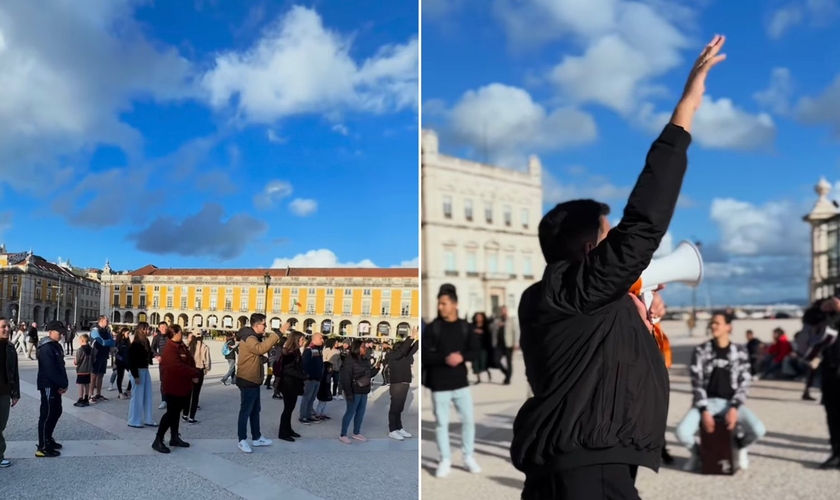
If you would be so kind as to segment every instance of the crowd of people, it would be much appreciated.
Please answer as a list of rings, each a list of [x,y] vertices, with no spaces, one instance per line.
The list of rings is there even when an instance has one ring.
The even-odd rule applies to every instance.
[[[0,467],[9,467],[2,435],[11,410],[21,398],[18,353],[33,354],[38,363],[37,386],[41,396],[36,457],[59,457],[62,445],[54,439],[54,432],[62,412],[62,397],[70,387],[65,358],[71,356],[78,390],[77,408],[108,402],[101,388],[109,365],[112,369],[109,390],[117,392],[117,398],[130,400],[126,425],[136,428],[157,427],[152,448],[161,453],[170,453],[172,448],[187,448],[190,444],[181,438],[180,423],[195,424],[205,377],[210,373],[213,357],[201,331],[185,332],[180,325],[161,322],[154,331],[146,322],[112,331],[107,317],[102,316],[89,333],[78,335],[78,348],[61,344],[72,332],[58,320],[45,326],[47,335],[37,341],[34,351],[18,348],[8,320],[0,318],[0,367],[6,367],[0,373]],[[373,388],[373,378],[382,371],[390,390],[389,437],[399,441],[412,437],[403,427],[401,418],[412,378],[414,355],[418,349],[417,332],[393,345],[378,346],[370,339],[355,339],[349,342],[326,338],[322,333],[307,334],[292,330],[288,322],[277,331],[267,331],[265,314],[252,314],[249,325],[227,336],[220,353],[228,363],[228,372],[220,381],[226,386],[230,380],[239,389],[240,401],[237,423],[238,449],[251,454],[252,448],[273,444],[260,429],[261,389],[265,387],[273,391],[273,398],[284,400],[277,438],[291,442],[302,437],[292,427],[292,415],[300,397],[299,424],[306,426],[330,420],[327,409],[331,400],[345,401],[338,438],[345,444],[368,441],[362,432],[368,397]],[[159,423],[154,420],[154,404],[150,368],[156,364],[159,370],[161,409],[166,410]]]

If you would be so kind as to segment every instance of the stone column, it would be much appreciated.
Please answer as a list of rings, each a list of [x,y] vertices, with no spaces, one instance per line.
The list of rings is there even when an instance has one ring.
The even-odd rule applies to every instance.
[[[809,288],[809,299],[811,303],[821,297],[819,290],[822,283],[826,278],[828,273],[828,229],[826,222],[838,215],[840,211],[834,203],[827,198],[831,190],[831,186],[825,178],[821,178],[815,188],[818,198],[812,211],[802,219],[811,224],[812,232],[812,250],[811,254],[812,260]]]

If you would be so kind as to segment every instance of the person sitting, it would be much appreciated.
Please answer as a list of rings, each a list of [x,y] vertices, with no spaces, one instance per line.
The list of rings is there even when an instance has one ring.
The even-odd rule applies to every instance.
[[[699,462],[699,451],[695,437],[701,424],[705,432],[712,433],[716,425],[715,418],[723,417],[727,428],[731,431],[739,424],[743,425],[745,435],[740,447],[738,460],[740,468],[744,469],[748,467],[748,446],[765,436],[766,430],[764,425],[753,412],[746,407],[747,391],[751,380],[749,358],[745,347],[730,343],[732,317],[723,313],[716,313],[713,317],[710,326],[713,339],[698,346],[694,349],[690,366],[690,370],[693,399],[693,405],[677,427],[675,433],[678,440],[691,450],[691,455],[683,470],[690,471],[695,470]]]
[[[793,350],[792,346],[785,333],[781,328],[776,328],[773,332],[774,342],[768,347],[766,355],[762,362],[762,372],[761,379],[766,379],[774,377],[777,372],[781,371],[784,360]]]

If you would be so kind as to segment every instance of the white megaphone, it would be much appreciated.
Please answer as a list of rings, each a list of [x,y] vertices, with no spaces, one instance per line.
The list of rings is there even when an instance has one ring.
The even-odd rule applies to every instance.
[[[694,287],[698,286],[702,281],[704,272],[703,260],[699,249],[689,241],[682,241],[669,255],[652,260],[640,277],[640,291],[647,307],[650,308],[653,298],[652,291],[656,289],[659,285],[671,283],[679,283]],[[657,318],[654,322],[659,322]]]

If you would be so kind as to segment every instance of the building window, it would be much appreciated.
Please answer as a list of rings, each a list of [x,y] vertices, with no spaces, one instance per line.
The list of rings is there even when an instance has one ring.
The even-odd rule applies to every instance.
[[[443,198],[443,214],[446,219],[452,219],[452,200],[451,196],[445,195]]]
[[[126,299],[126,307],[129,308],[133,308],[133,296],[129,295],[128,295]]]
[[[225,311],[230,312],[232,311],[232,298],[228,297],[226,297],[225,300]]]
[[[477,257],[476,252],[472,251],[467,252],[466,266],[467,276],[473,276],[477,274]]]
[[[390,316],[390,302],[388,301],[384,301],[383,303],[382,301],[381,312],[381,316],[386,317]]]
[[[363,289],[363,296],[371,296],[371,289]]]
[[[201,311],[202,309],[202,298],[200,297],[196,297],[195,300],[195,310],[197,311]]]
[[[169,294],[174,293],[174,287],[172,286],[168,286],[167,289],[167,291]]]
[[[445,276],[457,276],[457,267],[455,253],[453,250],[448,249],[444,251]]]
[[[133,292],[133,286],[129,285],[127,287],[127,292]]]
[[[217,307],[217,297],[215,296],[211,296],[210,299],[210,310],[212,311],[216,311]]]
[[[154,292],[158,292],[160,291],[160,287],[158,286],[154,286],[153,289]],[[117,286],[116,288],[118,289],[119,287]]]
[[[35,291],[35,296],[36,300],[41,300],[41,288],[36,288]],[[118,294],[114,296],[118,297]]]
[[[11,297],[12,299],[17,298],[18,294],[18,286],[15,284],[13,284],[11,290]]]
[[[280,294],[281,292],[281,288],[279,287],[274,287],[273,289],[273,293],[276,294]]]
[[[258,297],[256,305],[258,311],[264,311],[265,300],[264,297]]]
[[[119,294],[114,294],[113,299],[113,307],[120,307],[120,298]],[[49,295],[49,290],[48,292],[48,297]]]
[[[276,313],[280,312],[281,306],[281,298],[279,297],[274,297],[273,299],[272,308],[272,312]]]
[[[155,309],[159,308],[159,297],[155,296],[154,298],[153,296],[153,308]]]
[[[299,312],[298,307],[299,302],[298,301],[297,297],[291,297],[290,300],[290,305],[289,309],[291,313],[296,314]]]
[[[503,216],[504,218],[504,222],[505,226],[510,227],[512,224],[512,214],[511,207],[506,205],[504,208]]]
[[[329,296],[333,296],[334,294],[334,289],[332,288],[327,288],[326,291],[326,295]]]
[[[182,296],[180,302],[180,306],[181,310],[186,310],[187,308],[187,297]]]
[[[214,295],[218,294],[218,288],[216,287],[211,287],[211,294]]]
[[[487,273],[493,274],[498,272],[498,257],[496,253],[492,253],[487,255]]]
[[[343,294],[346,296],[352,296],[352,289],[344,289]]]
[[[343,302],[343,314],[346,315],[352,315],[352,300],[346,298]]]
[[[248,311],[248,296],[243,296],[245,297],[241,297],[240,304],[240,312],[244,312]]]
[[[315,307],[314,300],[311,300],[307,299],[306,308],[307,314],[314,314],[315,312]]]
[[[325,302],[325,314],[328,315],[332,315],[333,313],[333,300],[328,298]]]
[[[264,295],[265,293],[265,289],[260,287],[260,288],[257,289],[257,294],[260,295]]]
[[[316,290],[313,288],[309,288],[308,291],[308,295],[314,295],[316,294]]]
[[[389,289],[383,289],[382,292],[382,298],[390,298],[391,296],[391,290]]]
[[[522,226],[525,230],[529,228],[529,209],[525,208],[521,210],[521,222]]]
[[[533,278],[533,273],[532,269],[531,258],[530,256],[525,256],[523,262],[523,274],[524,278]]]
[[[183,294],[187,294],[188,292],[188,287],[186,286],[182,286],[181,289],[181,293]]]
[[[410,313],[411,304],[410,301],[402,301],[401,306],[400,312],[400,316],[404,318],[409,317]]]
[[[371,302],[368,300],[364,300],[362,306],[362,316],[370,316],[371,314]]]
[[[241,287],[240,292],[241,290],[241,294],[246,295],[248,295],[250,291],[247,287]]]
[[[227,289],[226,287],[226,294],[228,295],[232,295],[233,293],[233,289],[232,287],[228,287]]]
[[[170,294],[166,299],[166,308],[168,309],[172,309],[173,307],[173,298]]]
[[[145,285],[141,285],[140,289],[141,293],[142,293],[146,292],[146,288]]]
[[[512,276],[515,276],[515,270],[514,259],[512,255],[509,255],[505,257],[505,264],[506,272]]]
[[[146,297],[145,295],[141,295],[139,298],[139,307],[142,308],[146,308]]]
[[[485,219],[488,224],[492,224],[493,222],[493,207],[492,202],[485,202]]]
[[[473,201],[470,199],[464,200],[465,219],[470,222],[473,221]]]
[[[120,285],[115,285],[114,287],[114,291],[116,292],[120,291]],[[40,286],[41,285],[41,281],[40,279],[36,281],[36,285]]]
[[[296,296],[299,293],[298,288],[292,288],[291,290],[291,294]]]

